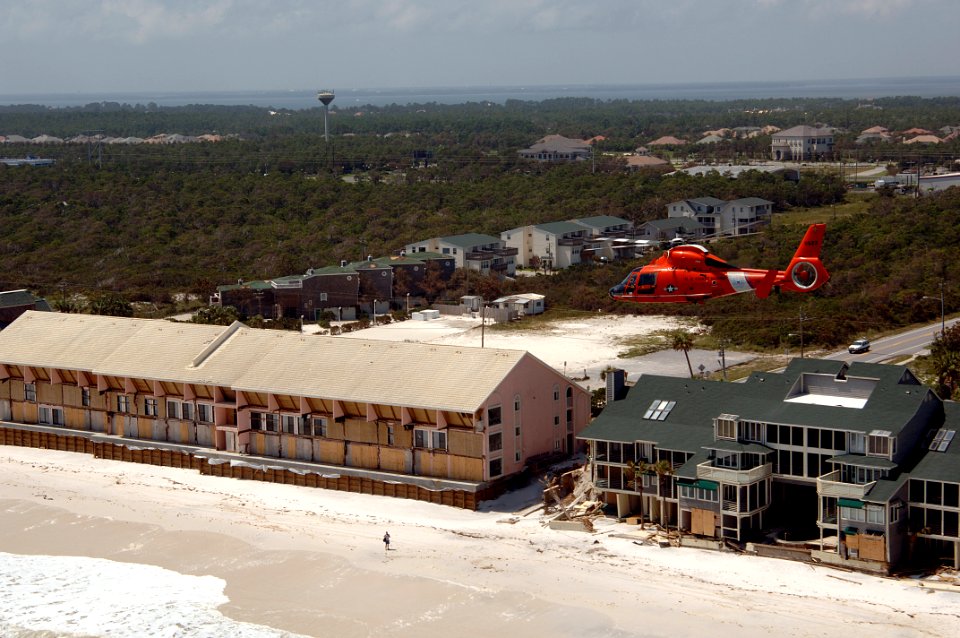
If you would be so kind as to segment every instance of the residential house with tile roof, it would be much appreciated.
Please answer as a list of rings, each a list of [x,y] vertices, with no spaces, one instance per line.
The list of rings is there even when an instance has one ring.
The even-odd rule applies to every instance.
[[[518,151],[519,158],[544,162],[557,162],[580,161],[588,159],[593,155],[593,149],[591,140],[584,140],[568,138],[558,134],[548,135],[534,143],[531,147]]]
[[[942,401],[904,366],[795,358],[782,373],[757,372],[742,383],[643,375],[621,401],[612,401],[580,436],[590,445],[590,475],[619,516],[640,515],[676,526],[690,534],[739,542],[764,540],[774,530],[785,530],[792,539],[805,539],[812,560],[880,572],[924,559],[924,555],[947,556],[960,567],[960,494],[960,449],[952,442],[960,421],[956,404]],[[663,460],[669,471],[659,477],[646,468]]]

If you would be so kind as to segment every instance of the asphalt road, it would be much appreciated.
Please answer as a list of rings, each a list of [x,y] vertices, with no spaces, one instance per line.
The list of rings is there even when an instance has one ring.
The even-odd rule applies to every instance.
[[[873,340],[869,351],[861,354],[851,354],[846,350],[838,351],[819,358],[834,360],[859,361],[873,363],[881,363],[899,357],[907,357],[925,352],[941,329],[941,321],[894,335]],[[951,328],[960,318],[956,318],[946,321],[945,326]]]

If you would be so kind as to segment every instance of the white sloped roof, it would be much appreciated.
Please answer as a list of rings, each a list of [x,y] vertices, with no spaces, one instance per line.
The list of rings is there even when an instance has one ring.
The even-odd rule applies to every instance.
[[[26,312],[0,334],[0,364],[81,370],[104,375],[218,385],[242,390],[467,412],[476,411],[523,357],[533,356],[524,351],[324,337],[280,331],[251,329],[239,323],[228,327],[88,315],[34,312]]]
[[[183,324],[161,320],[137,319],[92,315],[27,311],[0,334],[0,363],[39,367],[55,367],[111,375],[133,376],[151,379],[202,382],[191,378],[186,369],[194,358],[227,329],[222,326]]]

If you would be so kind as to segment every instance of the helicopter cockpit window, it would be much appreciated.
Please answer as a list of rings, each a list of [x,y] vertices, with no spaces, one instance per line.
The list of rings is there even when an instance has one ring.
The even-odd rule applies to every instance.
[[[656,279],[656,273],[641,273],[638,281],[637,290],[638,293],[652,293],[655,291]]]

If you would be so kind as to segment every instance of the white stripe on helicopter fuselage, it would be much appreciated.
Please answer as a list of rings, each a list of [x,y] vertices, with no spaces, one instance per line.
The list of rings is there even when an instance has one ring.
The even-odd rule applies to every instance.
[[[728,280],[735,292],[740,293],[752,291],[753,289],[747,280],[745,273],[741,272],[728,272],[727,275]]]

